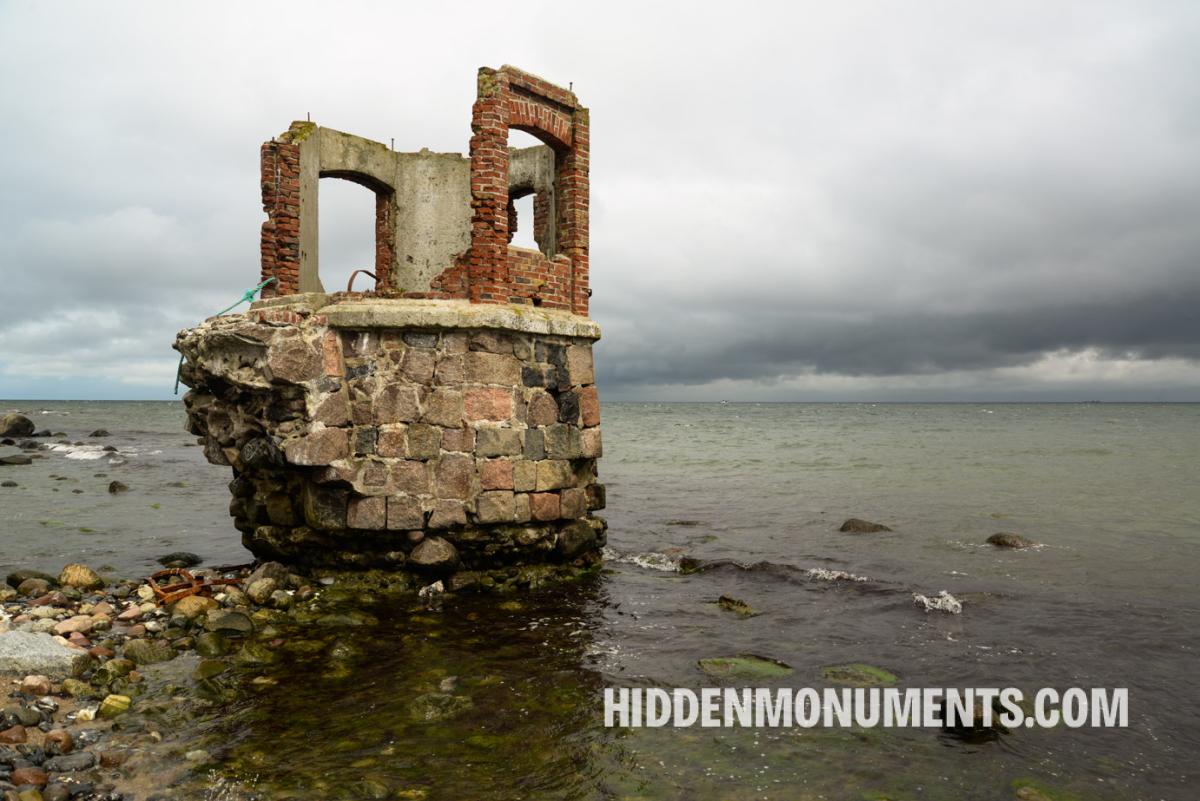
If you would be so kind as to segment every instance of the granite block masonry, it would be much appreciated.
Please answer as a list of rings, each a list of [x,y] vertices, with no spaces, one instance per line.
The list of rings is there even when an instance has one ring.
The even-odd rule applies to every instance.
[[[232,468],[230,513],[248,548],[260,557],[335,568],[386,568],[424,580],[447,578],[452,586],[486,585],[531,565],[562,573],[595,564],[605,540],[604,488],[596,479],[602,444],[592,348],[600,329],[588,316],[588,114],[572,93],[508,66],[480,70],[469,155],[407,153],[305,122],[263,146],[261,179],[267,220],[262,230],[262,277],[276,279],[248,312],[214,317],[178,335],[189,430],[198,436],[209,461]],[[353,180],[377,191],[375,287],[368,290],[325,293],[318,273],[316,186],[322,177]],[[536,251],[509,245],[518,222],[513,199],[533,193]],[[508,149],[509,128],[527,130],[547,143],[533,148]]]

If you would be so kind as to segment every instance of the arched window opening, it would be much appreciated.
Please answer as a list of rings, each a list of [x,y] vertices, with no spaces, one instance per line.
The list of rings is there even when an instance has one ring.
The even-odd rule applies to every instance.
[[[556,156],[553,150],[532,134],[510,127],[508,143],[510,154],[508,219],[509,223],[509,244],[519,247],[538,250],[548,257],[553,257],[555,250],[557,209],[555,200]]]
[[[345,292],[353,275],[353,291],[370,291],[377,289],[377,281],[381,278],[379,269],[380,249],[387,234],[384,229],[390,205],[388,196],[354,177],[331,174],[322,175],[319,191],[319,276],[325,292]]]

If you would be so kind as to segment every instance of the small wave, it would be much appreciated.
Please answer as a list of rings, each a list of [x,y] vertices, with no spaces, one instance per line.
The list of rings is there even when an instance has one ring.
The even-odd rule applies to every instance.
[[[97,460],[102,458],[108,453],[112,453],[103,450],[104,446],[100,445],[79,445],[81,446],[58,444],[52,444],[48,448],[55,452],[62,453],[65,458],[75,460]]]
[[[645,552],[626,554],[622,554],[606,546],[602,552],[604,560],[609,562],[633,564],[643,568],[667,572],[679,572],[681,554],[670,554],[659,552]]]
[[[913,599],[916,604],[923,607],[925,612],[934,611],[939,611],[957,615],[962,613],[962,603],[947,591],[942,589],[933,599],[921,593],[913,593]]]
[[[806,571],[809,576],[820,580],[833,581],[870,582],[871,578],[839,570],[832,570],[824,568],[811,568]]]

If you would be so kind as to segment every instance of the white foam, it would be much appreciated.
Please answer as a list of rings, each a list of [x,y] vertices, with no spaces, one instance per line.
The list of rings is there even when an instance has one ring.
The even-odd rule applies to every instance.
[[[681,555],[670,555],[658,552],[647,552],[628,554],[622,554],[606,546],[602,553],[604,560],[608,562],[633,564],[643,568],[669,572],[678,572]]]
[[[962,613],[962,603],[947,591],[942,590],[933,599],[921,593],[913,593],[914,603],[923,607],[925,612],[934,611],[939,611],[957,615]]]
[[[81,446],[57,444],[53,444],[49,446],[50,450],[63,454],[67,459],[78,460],[96,460],[102,458],[106,453],[103,449],[103,445],[81,445]]]
[[[824,568],[811,568],[806,571],[810,577],[827,581],[841,581],[864,582],[872,580],[866,576],[862,576],[839,570],[831,570]]]

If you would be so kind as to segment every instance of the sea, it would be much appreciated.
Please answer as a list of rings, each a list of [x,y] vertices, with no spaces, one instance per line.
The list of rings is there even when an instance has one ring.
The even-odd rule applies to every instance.
[[[1200,692],[1193,683],[1200,660],[1200,404],[782,404],[730,403],[604,403],[601,480],[607,487],[608,545],[604,570],[592,578],[513,599],[469,595],[430,603],[379,601],[370,628],[332,634],[275,667],[274,682],[200,723],[221,778],[261,798],[686,799],[948,799],[1086,801],[1090,799],[1195,799],[1200,793]],[[251,561],[228,515],[230,468],[209,465],[185,425],[180,402],[0,402],[0,410],[23,412],[51,435],[32,465],[1,467],[0,526],[0,570],[28,567],[54,571],[75,560],[119,576],[142,577],[169,551],[192,551],[213,566]],[[1128,727],[1027,729],[967,734],[935,728],[605,728],[604,688],[819,687],[842,665],[868,665],[893,675],[900,687],[1127,688]],[[787,666],[787,673],[746,680],[706,674],[702,660],[749,655]],[[417,715],[418,700],[447,689],[466,699],[445,715]],[[985,543],[996,532],[1014,532],[1039,544],[1009,551]],[[893,531],[858,535],[838,530],[848,517],[878,521]],[[722,596],[743,601],[754,613],[740,616],[717,603]],[[335,648],[351,669],[323,671]],[[113,480],[129,491],[111,495]]]

